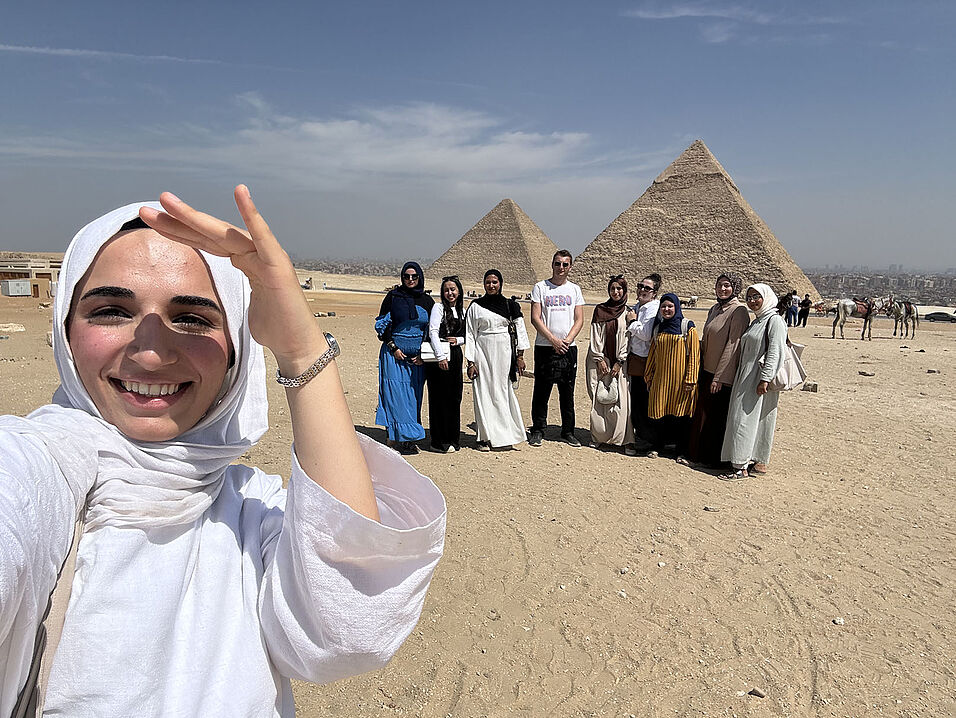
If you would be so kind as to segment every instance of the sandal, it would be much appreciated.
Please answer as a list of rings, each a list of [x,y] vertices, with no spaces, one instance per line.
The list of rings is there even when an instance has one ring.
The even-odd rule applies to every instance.
[[[678,464],[689,467],[691,466],[690,462],[685,458],[682,456],[678,456],[675,460]]]
[[[737,482],[745,480],[749,478],[749,475],[745,469],[739,469],[731,473],[718,475],[717,478],[722,481],[733,482]]]
[[[749,466],[749,471],[759,475],[767,474],[769,470],[768,465],[762,462],[755,462]]]

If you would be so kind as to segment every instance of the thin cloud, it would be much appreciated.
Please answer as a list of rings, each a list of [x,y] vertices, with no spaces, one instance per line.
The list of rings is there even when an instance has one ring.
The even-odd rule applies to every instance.
[[[694,3],[690,4],[679,3],[666,7],[648,7],[623,11],[623,16],[647,20],[666,20],[686,18],[718,18],[762,24],[769,24],[773,22],[775,15],[740,6],[728,6],[720,7]]]
[[[226,67],[254,67],[263,69],[290,70],[287,68],[247,63],[234,63],[216,59],[185,57],[166,55],[144,55],[112,51],[38,46],[26,46],[0,43],[0,52],[28,55],[85,59],[105,61],[120,61],[153,62],[219,66]]]
[[[623,17],[645,20],[716,19],[759,25],[800,25],[841,24],[847,22],[844,18],[833,16],[817,16],[786,14],[778,12],[771,12],[744,5],[721,5],[709,3],[684,3],[646,5],[640,8],[626,10],[622,12]]]
[[[266,177],[301,188],[318,189],[397,185],[407,183],[432,186],[440,194],[459,182],[495,182],[529,181],[590,167],[593,153],[589,134],[570,131],[537,132],[511,128],[503,119],[478,112],[429,103],[358,109],[348,116],[327,118],[295,117],[277,112],[256,93],[245,93],[235,100],[247,117],[237,129],[188,125],[136,128],[135,135],[99,135],[15,136],[8,130],[0,133],[0,157],[67,162],[78,166],[86,162],[127,168],[131,162],[179,167],[192,170]]]
[[[732,22],[718,22],[705,25],[700,28],[701,37],[707,42],[713,44],[719,44],[727,42],[735,38],[738,25]]]

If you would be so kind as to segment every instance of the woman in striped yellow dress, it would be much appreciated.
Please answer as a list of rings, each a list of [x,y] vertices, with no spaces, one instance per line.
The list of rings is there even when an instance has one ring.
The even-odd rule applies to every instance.
[[[666,293],[661,297],[659,315],[645,369],[645,380],[649,391],[648,415],[655,423],[654,448],[647,456],[656,457],[667,444],[676,444],[677,461],[686,465],[685,453],[697,396],[697,384],[700,361],[700,347],[698,334],[693,322],[684,318],[680,306],[679,298],[674,293]]]

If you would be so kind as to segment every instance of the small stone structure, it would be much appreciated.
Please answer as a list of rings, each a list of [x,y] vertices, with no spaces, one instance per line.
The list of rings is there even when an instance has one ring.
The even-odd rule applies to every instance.
[[[592,291],[605,291],[609,275],[623,273],[633,283],[650,273],[657,272],[663,276],[663,291],[672,291],[683,297],[694,295],[712,298],[716,275],[723,270],[735,271],[744,279],[744,286],[757,282],[768,283],[779,295],[796,288],[801,299],[808,292],[813,301],[819,301],[819,293],[763,221],[745,200],[731,178],[702,141],[697,140],[657,177],[646,192],[595,238],[575,261],[570,278]]]
[[[481,285],[485,271],[491,268],[498,269],[503,274],[506,296],[515,293],[522,287],[531,287],[538,281],[551,276],[551,261],[557,247],[526,213],[513,200],[505,198],[501,201],[431,265],[426,275],[430,282],[437,282],[444,276],[457,274],[464,285]]]

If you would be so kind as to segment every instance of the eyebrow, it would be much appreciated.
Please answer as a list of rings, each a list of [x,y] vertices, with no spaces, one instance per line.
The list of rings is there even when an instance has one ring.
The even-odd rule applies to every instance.
[[[93,297],[105,297],[127,299],[135,299],[135,293],[127,288],[115,286],[102,286],[91,289],[82,295],[81,300]],[[218,303],[211,299],[195,295],[176,295],[170,299],[170,303],[181,306],[192,306],[209,308],[222,315],[222,310]]]
[[[187,306],[197,306],[209,308],[214,310],[222,315],[222,310],[216,301],[208,298],[194,295],[177,295],[170,300],[172,304]]]
[[[100,286],[92,289],[86,292],[81,298],[81,301],[91,297],[108,297],[132,299],[136,296],[132,291],[126,288],[115,286]]]

